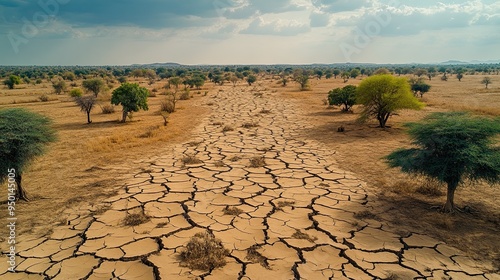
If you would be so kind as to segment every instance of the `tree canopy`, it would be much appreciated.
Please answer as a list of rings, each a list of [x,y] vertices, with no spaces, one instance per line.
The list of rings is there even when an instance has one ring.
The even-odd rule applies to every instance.
[[[447,201],[442,210],[452,212],[454,208],[454,192],[458,185],[466,179],[474,181],[483,180],[491,183],[500,182],[500,148],[495,145],[494,137],[500,133],[500,118],[492,119],[471,116],[470,114],[461,112],[453,112],[449,113],[436,113],[427,117],[420,123],[410,123],[405,125],[409,128],[408,132],[413,141],[415,148],[397,150],[386,157],[389,167],[400,167],[404,173],[420,174],[437,179],[447,184]]]
[[[339,106],[343,105],[342,111],[343,111],[347,112],[351,110],[352,106],[356,104],[356,86],[350,85],[348,85],[342,88],[337,88],[330,91],[328,95],[328,100],[330,105],[334,105]]]
[[[10,89],[14,89],[15,85],[17,85],[21,83],[21,78],[18,76],[14,75],[10,75],[5,81],[4,79],[4,85],[5,85]]]
[[[364,105],[360,120],[364,121],[373,116],[377,119],[381,128],[385,128],[389,117],[397,111],[403,109],[421,109],[424,105],[415,98],[410,89],[410,85],[405,78],[401,78],[390,75],[377,75],[364,79],[358,87],[356,93],[356,99],[358,104]]]
[[[55,141],[55,132],[50,126],[51,122],[47,117],[34,113],[22,108],[12,108],[0,110],[0,144],[0,182],[7,178],[7,169],[15,169],[17,174],[16,181],[16,198],[20,199],[29,200],[21,184],[22,175],[28,165],[34,158],[43,154],[48,143]]]
[[[135,83],[124,83],[118,88],[113,91],[112,96],[111,103],[115,105],[122,105],[123,111],[122,122],[126,122],[126,118],[130,112],[137,112],[142,109],[146,111],[149,109],[148,105],[147,100],[149,93],[148,89],[141,87]]]
[[[95,97],[97,97],[99,93],[103,90],[105,85],[103,80],[99,79],[90,79],[92,80],[87,80],[83,81],[82,86],[89,92],[93,93]]]

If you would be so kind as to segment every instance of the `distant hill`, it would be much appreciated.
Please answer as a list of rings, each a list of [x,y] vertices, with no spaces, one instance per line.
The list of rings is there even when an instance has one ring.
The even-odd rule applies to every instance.
[[[442,62],[439,64],[446,65],[457,65],[476,64],[495,64],[500,63],[500,60],[493,60],[483,61],[475,60],[468,62],[456,60],[448,60],[450,61]]]

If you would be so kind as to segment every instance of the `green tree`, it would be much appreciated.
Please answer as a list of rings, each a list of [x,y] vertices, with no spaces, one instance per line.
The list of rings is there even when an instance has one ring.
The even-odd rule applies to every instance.
[[[67,86],[65,81],[64,80],[60,80],[60,81],[55,82],[54,81],[53,86],[55,93],[59,95],[59,94],[63,93],[67,90]]]
[[[376,70],[373,74],[374,75],[388,75],[392,73],[386,68],[380,68]],[[402,70],[401,68],[396,69],[400,72],[395,72],[398,73],[400,77]]]
[[[89,79],[91,80],[87,80],[83,81],[82,86],[89,92],[93,93],[96,98],[100,92],[104,89],[105,85],[103,80],[99,79]]]
[[[484,77],[482,81],[480,82],[483,84],[485,84],[486,89],[488,89],[488,85],[491,84],[491,78],[489,77]]]
[[[257,77],[254,75],[249,75],[247,78],[247,82],[249,85],[250,86],[257,81]]]
[[[149,110],[147,100],[149,92],[146,88],[142,87],[135,83],[124,83],[118,88],[113,91],[112,96],[111,103],[115,105],[122,105],[123,109],[122,122],[125,123],[127,117],[130,112],[137,112],[141,109],[146,111]]]
[[[22,185],[22,176],[28,165],[32,162],[34,158],[43,154],[48,143],[55,141],[55,131],[50,127],[51,121],[47,118],[22,108],[0,109],[0,146],[0,182],[8,178],[8,170],[15,170],[15,175],[16,191],[15,195],[16,199],[30,200]]]
[[[454,112],[450,113],[435,113],[425,118],[423,122],[405,124],[409,128],[408,132],[416,148],[400,149],[387,156],[386,159],[390,167],[400,167],[404,173],[421,174],[436,179],[447,184],[447,200],[443,208],[444,212],[453,212],[455,208],[454,201],[455,191],[459,184],[466,180],[475,181],[484,180],[491,183],[500,182],[500,149],[495,143],[494,137],[500,133],[500,119],[490,119],[475,117],[463,112]]]
[[[21,83],[21,78],[18,76],[14,75],[10,75],[3,83],[10,89],[14,89],[15,85],[17,85]]]
[[[337,78],[341,73],[342,72],[338,69],[334,69],[332,73],[333,73],[335,79],[337,79]]]
[[[79,88],[74,88],[76,89],[72,89],[69,93],[70,96],[74,98],[81,97],[83,94],[82,90]]]
[[[350,85],[348,85],[342,88],[337,88],[333,90],[330,91],[328,95],[329,104],[339,106],[343,105],[342,111],[347,112],[351,110],[352,106],[356,104],[356,86]]]
[[[464,76],[463,73],[457,73],[457,75],[456,76],[459,81],[460,83],[461,81],[461,80],[463,77]]]
[[[92,123],[91,119],[90,114],[96,102],[96,97],[93,95],[88,95],[84,96],[81,96],[75,97],[75,103],[80,107],[81,111],[85,112],[87,115],[87,122],[88,124]]]
[[[346,82],[348,81],[350,76],[350,72],[344,71],[343,73],[342,71],[341,78],[342,78],[344,83],[348,83]]]
[[[351,70],[349,74],[350,74],[350,78],[351,76],[354,80],[355,79],[361,74],[359,69],[354,68],[354,69]]]
[[[356,94],[357,103],[365,106],[361,114],[360,120],[364,121],[373,115],[377,119],[381,128],[385,128],[387,121],[392,114],[401,109],[421,109],[424,105],[418,101],[411,91],[410,86],[406,78],[402,77],[395,77],[391,75],[374,75],[362,81],[357,89]]]
[[[411,86],[411,90],[412,90],[415,96],[417,96],[417,94],[419,94],[421,98],[422,98],[425,93],[429,91],[431,87],[430,85],[425,83],[422,79],[420,79],[414,80],[416,79],[411,79],[410,82]]]

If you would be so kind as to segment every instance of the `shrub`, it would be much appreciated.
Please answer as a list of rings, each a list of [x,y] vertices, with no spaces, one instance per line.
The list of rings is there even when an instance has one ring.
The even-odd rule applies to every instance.
[[[160,108],[161,112],[165,112],[170,114],[174,112],[175,112],[175,103],[170,100],[165,100],[167,101],[162,101],[160,105],[162,107]]]
[[[81,89],[77,88],[73,89],[69,92],[69,94],[70,96],[74,98],[81,97],[83,95],[83,91]]]
[[[44,94],[45,95],[41,95],[39,98],[39,99],[41,102],[45,102],[49,101],[49,97],[48,96]]]
[[[188,243],[184,251],[182,251],[180,255],[181,265],[192,269],[203,270],[209,270],[220,267],[223,267],[226,263],[225,257],[229,255],[229,250],[224,248],[221,240],[217,239],[209,232],[198,233],[193,236]]]
[[[189,90],[186,90],[182,92],[179,98],[179,100],[189,100],[190,98],[190,94]]]
[[[266,165],[265,158],[263,157],[254,157],[249,159],[250,163],[249,167],[254,168],[264,167]]]

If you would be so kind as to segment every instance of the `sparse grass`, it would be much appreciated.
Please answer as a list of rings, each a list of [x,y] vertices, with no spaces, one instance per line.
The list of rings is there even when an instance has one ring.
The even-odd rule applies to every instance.
[[[222,132],[225,132],[234,131],[234,128],[231,126],[227,125],[223,127]]]
[[[254,122],[249,122],[245,123],[241,126],[244,128],[254,128],[259,126],[258,123]]]
[[[190,240],[183,251],[180,254],[181,265],[193,269],[205,271],[225,266],[226,262],[225,258],[229,255],[229,250],[224,248],[221,240],[217,239],[209,232],[195,234]]]
[[[266,166],[266,162],[264,157],[253,157],[249,159],[250,163],[248,167],[253,168],[257,168],[264,167]]]
[[[318,238],[314,236],[312,238],[309,234],[301,232],[300,230],[296,230],[296,232],[291,236],[293,237],[291,238],[302,239],[309,241],[313,243],[317,240],[318,240]]]
[[[237,216],[243,213],[244,213],[244,211],[236,207],[228,206],[226,206],[223,211],[224,215]]]
[[[270,267],[266,258],[260,253],[257,251],[262,247],[258,245],[254,245],[247,249],[247,254],[246,259],[253,263],[258,263],[263,267],[267,269],[270,269]]]
[[[114,106],[110,104],[108,104],[101,106],[102,115],[103,114],[112,114],[116,111],[115,110]]]
[[[143,214],[145,213],[140,212],[142,213],[137,213],[129,214],[124,218],[123,223],[126,226],[137,226],[144,223],[148,222],[151,219]]]
[[[426,179],[428,180],[424,180],[416,189],[415,192],[421,194],[428,196],[435,197],[443,196],[445,193],[443,192],[444,186],[444,184],[436,180],[430,179]]]
[[[362,220],[365,219],[371,219],[376,220],[379,218],[376,215],[371,212],[367,210],[363,210],[365,211],[356,212],[354,215],[354,218]]]
[[[102,205],[98,207],[97,208],[93,213],[95,215],[101,215],[103,214],[110,209],[111,209],[111,205]]]
[[[186,155],[182,160],[183,164],[186,165],[194,165],[203,163],[203,161],[202,161],[195,156],[193,155]]]
[[[161,127],[157,125],[158,126],[153,126],[148,128],[144,133],[138,136],[140,138],[152,138],[157,136],[158,134],[158,129]]]

